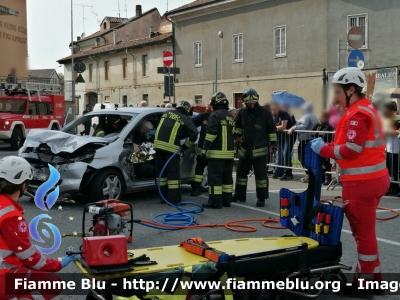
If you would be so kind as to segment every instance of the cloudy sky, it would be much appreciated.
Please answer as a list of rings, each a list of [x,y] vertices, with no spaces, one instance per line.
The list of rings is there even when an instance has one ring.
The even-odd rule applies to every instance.
[[[68,46],[71,40],[71,0],[27,0],[28,26],[28,49],[29,53],[30,69],[35,69],[58,68],[56,72],[62,72],[63,70],[56,61],[70,54],[70,51]],[[118,8],[118,1],[120,6],[120,13],[121,17],[131,17],[135,15],[135,9],[136,5],[142,5],[142,11],[144,12],[156,7],[162,15],[167,11],[167,1],[169,11],[194,0],[153,0],[149,1],[129,0],[73,0],[73,7],[74,15],[73,20],[74,26],[74,40],[84,32],[88,35],[98,31],[99,23],[105,16],[114,16],[118,17],[119,13]],[[94,6],[85,8],[85,21],[83,24],[83,9],[82,5]],[[127,8],[127,13],[125,9],[125,3]]]

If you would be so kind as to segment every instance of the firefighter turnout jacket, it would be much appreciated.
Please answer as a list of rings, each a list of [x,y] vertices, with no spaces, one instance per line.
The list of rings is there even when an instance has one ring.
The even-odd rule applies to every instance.
[[[264,107],[263,107],[258,104],[252,109],[248,109],[246,106],[239,110],[235,120],[236,129],[235,134],[235,139],[241,139],[243,142],[241,148],[239,151],[240,156],[251,155],[252,158],[256,158],[268,155],[269,147],[277,142],[276,126],[270,112]]]
[[[199,114],[192,119],[193,122],[196,127],[200,127],[201,125],[201,129],[199,139],[197,145],[198,146],[196,152],[197,155],[200,155],[202,151],[204,142],[206,135],[208,121],[210,114],[211,113],[205,112],[200,114]]]
[[[30,242],[30,238],[29,227],[23,215],[23,208],[16,202],[7,196],[3,195],[0,195],[0,275],[6,273],[10,270],[25,267],[36,270],[43,271],[56,272],[60,271],[62,267],[60,262],[57,260],[45,258]]]
[[[186,139],[185,146],[190,147],[196,141],[198,136],[198,132],[196,127],[187,115],[179,109],[174,109],[176,110],[171,110],[164,113],[161,119],[155,135],[154,148],[160,150],[167,152],[173,153],[180,149],[180,142],[182,139]]]
[[[210,114],[208,121],[207,130],[203,146],[204,150],[203,151],[207,153],[207,158],[214,159],[233,159],[235,151],[234,146],[234,142],[235,122],[233,118],[229,112],[225,109],[219,109]]]

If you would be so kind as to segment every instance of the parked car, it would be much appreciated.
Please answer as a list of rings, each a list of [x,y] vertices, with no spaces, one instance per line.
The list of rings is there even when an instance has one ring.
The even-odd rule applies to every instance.
[[[61,178],[59,185],[60,196],[70,198],[81,193],[90,195],[94,201],[109,199],[119,199],[123,194],[152,189],[155,189],[155,175],[147,178],[138,179],[135,173],[135,168],[127,160],[134,143],[140,136],[140,125],[145,121],[150,121],[156,129],[162,116],[167,109],[161,108],[121,108],[112,110],[108,109],[89,113],[73,121],[60,131],[42,130],[34,130],[29,133],[23,146],[18,154],[29,161],[34,171],[34,176],[28,188],[29,194],[34,195],[39,186],[48,179],[50,174],[48,164],[52,165],[59,171]],[[96,118],[102,119],[109,118],[114,115],[119,115],[126,124],[121,132],[107,135],[103,137],[93,137],[93,130],[90,136],[82,136],[73,134],[80,131],[76,128],[91,119]],[[196,157],[195,152],[195,144],[185,152],[185,156],[181,158],[181,183],[189,183],[193,182]]]

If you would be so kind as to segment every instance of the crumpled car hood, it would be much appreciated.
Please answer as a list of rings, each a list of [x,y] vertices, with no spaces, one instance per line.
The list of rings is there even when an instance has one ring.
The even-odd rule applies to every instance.
[[[71,153],[85,145],[92,143],[103,144],[105,145],[109,143],[109,140],[103,138],[95,137],[79,136],[66,133],[60,131],[48,130],[37,129],[30,131],[25,141],[24,146],[29,147],[35,148],[44,143],[47,144],[51,151],[55,154],[62,152]]]

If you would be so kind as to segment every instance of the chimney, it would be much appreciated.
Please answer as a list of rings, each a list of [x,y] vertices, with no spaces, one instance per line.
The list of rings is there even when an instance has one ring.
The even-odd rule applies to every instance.
[[[136,5],[136,17],[138,17],[142,16],[142,6],[140,5]]]
[[[150,26],[150,32],[149,36],[150,38],[154,37],[154,27],[152,26]]]
[[[79,36],[77,36],[77,41],[80,41],[81,37]]]
[[[116,30],[113,30],[113,44],[116,45]]]

